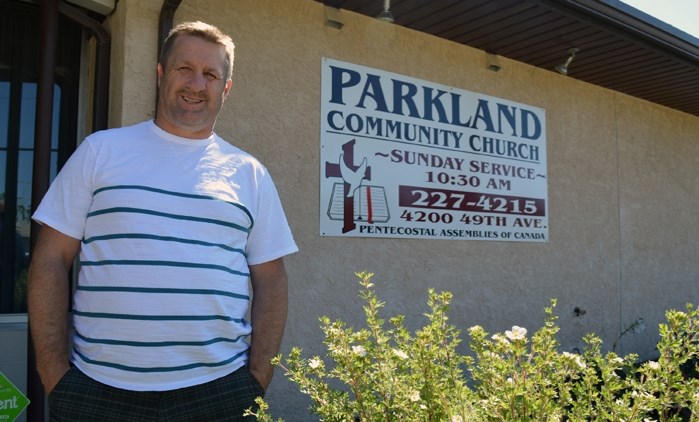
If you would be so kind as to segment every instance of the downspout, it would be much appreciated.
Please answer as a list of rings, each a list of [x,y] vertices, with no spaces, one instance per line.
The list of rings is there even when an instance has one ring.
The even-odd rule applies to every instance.
[[[39,54],[37,74],[37,94],[35,116],[35,130],[32,184],[32,209],[36,209],[44,194],[48,189],[49,181],[50,158],[53,106],[53,87],[56,79],[54,74],[56,53],[56,44],[58,29],[58,0],[46,0],[41,2],[40,23]],[[31,331],[29,327],[28,336],[27,391],[30,403],[27,409],[27,420],[31,422],[43,422],[45,410],[44,401],[44,390],[36,369],[36,358],[34,345],[31,339]],[[38,224],[32,220],[31,224],[30,245],[32,251],[36,241],[36,234],[38,230]]]
[[[176,11],[181,3],[182,0],[164,0],[159,17],[158,30],[158,38],[157,55],[156,60],[159,61],[163,43],[173,26],[174,16]],[[159,93],[159,88],[156,80],[155,116],[157,112]]]
[[[110,54],[111,39],[108,33],[98,22],[93,20],[75,8],[57,0],[43,0],[41,4],[41,29],[37,78],[37,90],[33,170],[32,181],[32,209],[36,209],[48,189],[50,180],[50,163],[53,105],[53,93],[57,34],[59,12],[92,32],[97,41],[94,89],[92,131],[107,129],[107,124]],[[45,404],[44,390],[36,368],[36,359],[34,346],[29,330],[28,343],[27,387],[30,404],[27,409],[27,421],[32,422],[43,422],[45,418]],[[32,220],[30,243],[32,251],[35,244],[38,231],[38,224]]]

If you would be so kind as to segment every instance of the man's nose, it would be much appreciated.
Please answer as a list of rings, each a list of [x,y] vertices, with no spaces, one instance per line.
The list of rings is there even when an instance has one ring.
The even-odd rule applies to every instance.
[[[205,89],[206,85],[206,79],[204,74],[199,72],[192,72],[191,76],[188,81],[187,85],[190,90],[195,91],[201,91]]]

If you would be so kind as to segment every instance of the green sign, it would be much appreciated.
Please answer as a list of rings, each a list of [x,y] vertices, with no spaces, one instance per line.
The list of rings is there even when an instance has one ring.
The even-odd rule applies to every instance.
[[[13,422],[22,411],[26,408],[30,401],[3,375],[0,371],[0,422]]]

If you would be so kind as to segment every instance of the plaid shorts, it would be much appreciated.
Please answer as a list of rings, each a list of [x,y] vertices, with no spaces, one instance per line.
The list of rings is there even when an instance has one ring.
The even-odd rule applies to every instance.
[[[255,420],[255,417],[243,418],[243,412],[249,408],[257,409],[254,399],[265,392],[246,366],[228,375],[207,383],[190,387],[167,391],[132,391],[115,388],[98,382],[88,377],[75,367],[72,366],[48,396],[49,418],[51,422],[106,422],[110,421],[131,422],[164,421],[172,422],[183,421],[238,421]]]

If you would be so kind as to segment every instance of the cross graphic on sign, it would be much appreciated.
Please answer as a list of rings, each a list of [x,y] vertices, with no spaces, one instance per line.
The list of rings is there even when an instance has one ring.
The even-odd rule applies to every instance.
[[[342,233],[346,233],[355,229],[356,225],[354,221],[354,199],[352,196],[353,192],[350,191],[351,185],[343,179],[343,194],[343,224]],[[342,145],[342,159],[346,167],[355,172],[360,168],[354,164],[354,149],[355,141],[354,139]],[[342,178],[340,163],[333,163],[326,161],[325,166],[325,178],[338,177]],[[364,174],[363,179],[371,180],[371,167],[367,166]]]

